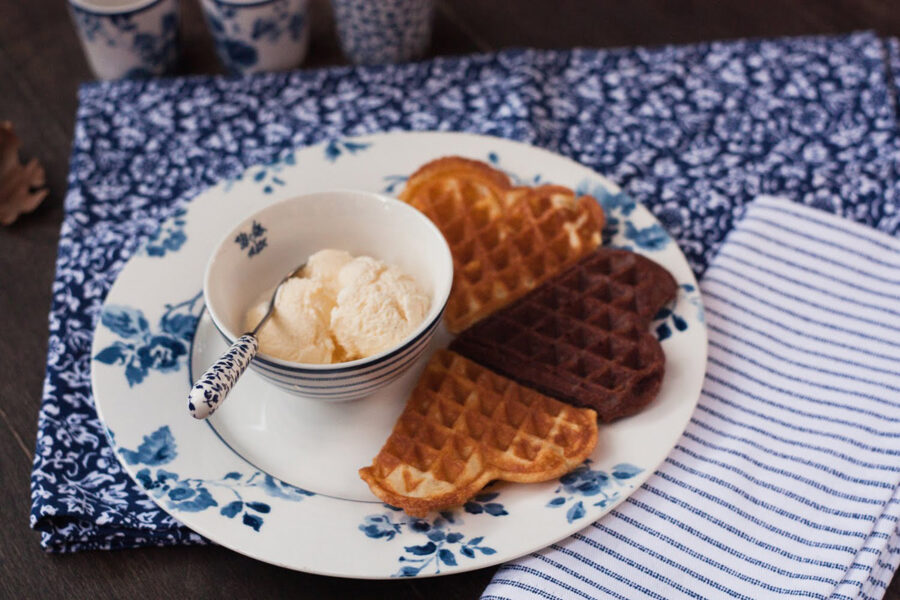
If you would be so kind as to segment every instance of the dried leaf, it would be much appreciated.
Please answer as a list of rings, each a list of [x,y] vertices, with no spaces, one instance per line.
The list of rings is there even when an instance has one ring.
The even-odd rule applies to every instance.
[[[15,221],[19,215],[33,211],[48,194],[43,167],[34,159],[23,165],[18,155],[20,143],[10,122],[0,122],[0,225],[9,225]]]

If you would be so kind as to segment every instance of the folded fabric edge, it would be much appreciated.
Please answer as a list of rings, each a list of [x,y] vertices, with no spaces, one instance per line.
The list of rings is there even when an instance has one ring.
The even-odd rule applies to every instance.
[[[47,553],[67,553],[86,550],[113,550],[130,549],[147,546],[205,545],[212,544],[209,540],[182,525],[177,525],[169,528],[152,530],[129,527],[99,525],[95,522],[68,517],[54,517],[46,516],[32,522],[32,528],[39,532],[41,546]],[[73,533],[61,533],[70,529]]]

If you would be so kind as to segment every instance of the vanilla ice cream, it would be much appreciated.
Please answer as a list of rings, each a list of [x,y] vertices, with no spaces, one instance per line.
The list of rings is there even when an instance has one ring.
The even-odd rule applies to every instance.
[[[430,306],[430,300],[413,278],[398,268],[368,256],[354,257],[345,251],[326,249],[313,254],[309,259],[301,277],[289,279],[278,294],[273,315],[259,332],[260,349],[264,353],[290,361],[321,364],[353,360],[377,354],[399,343],[421,324]],[[265,300],[248,312],[245,322],[246,330],[252,330],[265,313],[268,304]]]
[[[343,250],[325,249],[314,253],[308,260],[302,276],[306,278],[321,281],[326,287],[335,299],[340,289],[338,278],[339,274],[344,266],[355,259],[351,254]]]
[[[336,299],[336,304],[331,312],[331,327],[336,341],[348,357],[359,358],[375,354],[399,343],[419,325],[427,313],[430,303],[429,298],[423,293],[414,279],[395,266],[391,266],[370,257],[364,256],[347,263],[340,271],[338,277],[339,292]]]
[[[257,334],[261,350],[266,354],[289,361],[320,364],[333,362],[336,348],[330,329],[330,316],[335,298],[321,281],[303,278],[291,278],[280,289],[273,314]],[[264,315],[268,307],[268,301],[264,301],[250,310],[245,320],[245,329],[251,331]]]

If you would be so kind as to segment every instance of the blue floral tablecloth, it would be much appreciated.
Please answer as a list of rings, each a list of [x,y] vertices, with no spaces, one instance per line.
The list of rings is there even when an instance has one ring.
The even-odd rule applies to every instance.
[[[177,245],[179,240],[159,235],[159,225],[203,189],[250,166],[273,161],[287,149],[347,136],[394,130],[459,130],[512,138],[562,153],[610,177],[653,211],[678,242],[699,276],[745,203],[761,194],[778,195],[834,212],[889,233],[900,232],[900,144],[896,90],[900,71],[900,47],[869,32],[844,36],[728,42],[648,49],[548,51],[521,50],[395,66],[342,68],[238,78],[197,78],[86,84],[81,90],[50,317],[49,347],[33,474],[31,523],[47,550],[64,551],[205,542],[160,511],[118,465],[94,410],[89,378],[90,344],[103,299],[126,260],[143,244]]]

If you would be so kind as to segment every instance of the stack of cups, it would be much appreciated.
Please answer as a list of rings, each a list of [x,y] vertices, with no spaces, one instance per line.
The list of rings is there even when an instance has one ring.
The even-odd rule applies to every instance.
[[[91,68],[99,79],[165,75],[173,70],[179,54],[179,0],[67,0]],[[299,65],[306,56],[309,40],[308,0],[200,0],[221,61],[230,72],[239,74],[290,69]],[[431,35],[434,6],[433,0],[331,0],[342,48],[349,61],[359,64],[372,64],[405,61],[421,57],[427,49]]]

